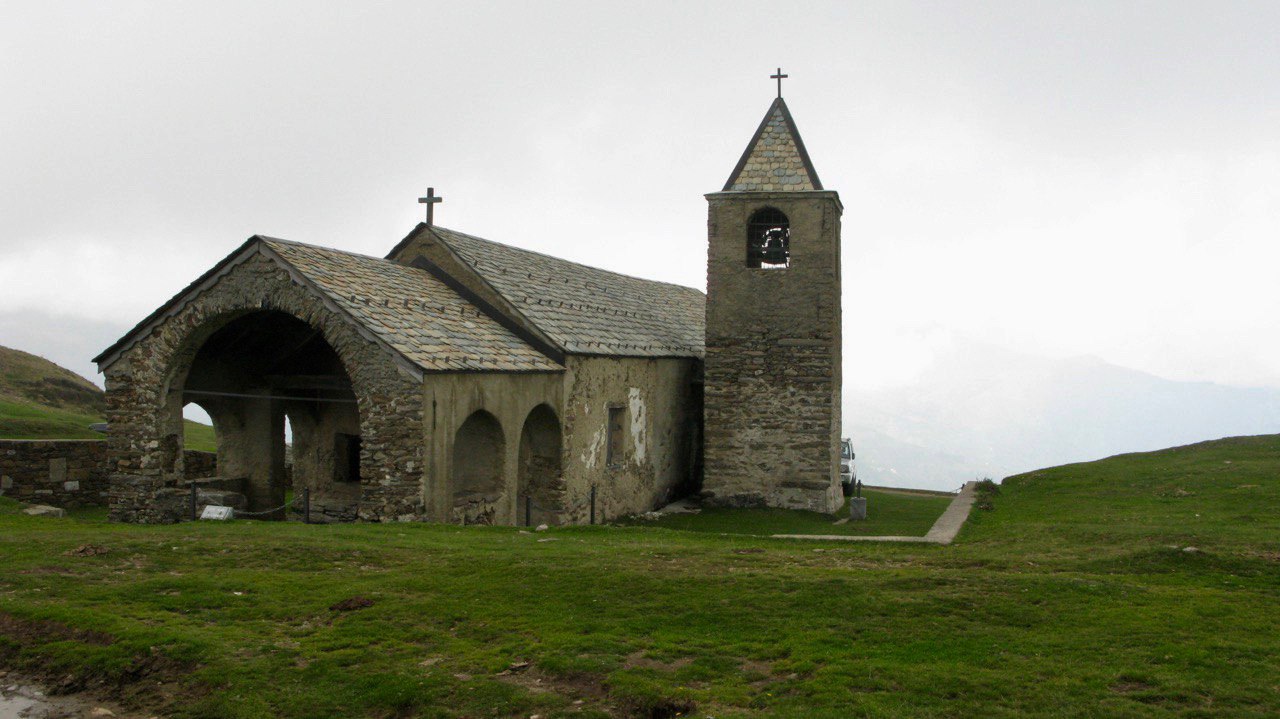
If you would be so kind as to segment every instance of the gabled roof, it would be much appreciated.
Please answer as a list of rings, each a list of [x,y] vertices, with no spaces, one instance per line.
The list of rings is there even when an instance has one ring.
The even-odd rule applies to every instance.
[[[628,276],[497,243],[443,228],[419,226],[433,233],[521,314],[568,353],[641,357],[702,357],[704,352],[705,295],[697,289]]]
[[[564,368],[529,345],[425,271],[383,259],[256,235],[171,299],[95,359],[103,369],[158,323],[190,302],[245,260],[260,254],[280,264],[301,285],[320,296],[329,308],[355,325],[360,332],[418,371],[556,371]]]
[[[426,271],[384,259],[264,237],[264,242],[334,300],[339,307],[405,357],[426,371],[540,371],[563,369]]]
[[[779,96],[772,104],[725,185],[723,191],[777,192],[782,191],[821,191],[823,187],[809,157],[794,121],[783,99]]]

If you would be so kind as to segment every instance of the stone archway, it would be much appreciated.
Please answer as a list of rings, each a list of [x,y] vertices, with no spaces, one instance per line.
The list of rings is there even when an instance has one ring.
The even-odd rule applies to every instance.
[[[387,347],[378,343],[320,293],[295,278],[283,265],[249,246],[223,270],[148,318],[103,366],[108,398],[108,439],[118,467],[112,479],[111,518],[118,521],[165,522],[174,520],[155,500],[159,491],[177,486],[182,477],[182,406],[191,391],[221,391],[249,379],[272,376],[286,384],[313,380],[312,374],[340,376],[306,364],[322,360],[344,372],[346,382],[335,381],[347,412],[343,418],[326,411],[313,418],[317,446],[329,444],[322,433],[344,433],[354,426],[356,460],[342,464],[360,475],[354,486],[359,507],[348,504],[341,517],[379,521],[420,519],[423,457],[421,383]],[[261,445],[263,437],[283,436],[283,415],[297,416],[306,433],[305,405],[314,405],[315,394],[301,390],[304,401],[258,397],[201,397],[223,436],[240,430],[257,438],[261,451],[239,453],[252,472],[267,477],[259,498],[265,503],[284,491],[277,472],[274,438]],[[213,360],[235,355],[240,341],[284,353],[286,343],[308,343],[328,350],[314,355],[305,344],[286,371],[277,373],[269,366],[247,368]],[[218,474],[237,472],[234,458]],[[215,337],[219,352],[202,352]],[[337,444],[321,453],[335,456]],[[282,347],[271,349],[273,339]]]
[[[293,491],[296,499],[307,494],[315,518],[355,519],[360,499],[359,463],[360,421],[353,385],[339,356],[318,329],[278,309],[239,314],[203,340],[182,377],[175,377],[169,392],[185,401],[199,400],[218,428],[218,474],[225,489],[236,483],[247,498],[249,516],[279,519],[287,515],[274,509],[285,505],[288,492]],[[286,472],[285,419],[287,414],[293,431],[293,459],[291,476]]]
[[[518,461],[518,499],[517,503],[518,523],[534,526],[544,523],[553,525],[560,523],[564,505],[564,483],[562,473],[562,435],[560,423],[553,409],[545,404],[540,404],[529,413],[521,432]]]
[[[493,415],[483,410],[478,410],[468,417],[455,434],[453,446],[451,483],[452,495],[451,520],[463,524],[496,524],[505,491],[504,472],[505,444],[501,425]]]

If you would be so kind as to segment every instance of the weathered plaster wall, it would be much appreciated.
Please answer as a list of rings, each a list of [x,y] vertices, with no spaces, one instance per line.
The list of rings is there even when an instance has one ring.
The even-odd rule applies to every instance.
[[[507,525],[520,523],[524,516],[517,506],[520,437],[524,423],[534,409],[542,404],[548,405],[558,417],[562,417],[563,378],[560,372],[544,373],[453,373],[427,374],[421,392],[425,420],[421,443],[426,447],[426,476],[422,492],[427,518],[432,521],[458,524],[477,521]],[[483,410],[494,417],[501,429],[500,463],[502,476],[497,491],[485,493],[491,501],[470,497],[460,506],[455,503],[454,470],[454,442],[458,431],[472,414]]]
[[[717,193],[710,195],[706,364],[705,490],[713,502],[734,505],[765,505],[833,512],[841,502],[838,480],[841,381],[840,226],[841,207],[834,192],[782,192],[774,193]],[[767,206],[782,210],[790,220],[791,267],[783,269],[748,268],[746,262],[747,223],[752,213]]]
[[[691,482],[693,435],[701,407],[696,405],[692,386],[697,362],[687,359],[620,358],[569,356],[567,362],[564,421],[567,458],[564,471],[568,506],[566,521],[579,524],[589,521],[591,487],[596,486],[596,522],[602,522],[621,515],[647,511],[668,501]],[[611,405],[624,408],[623,455],[612,467],[608,462],[608,410]]]
[[[192,359],[205,339],[234,318],[262,309],[281,310],[317,328],[343,361],[356,397],[363,441],[360,518],[373,521],[410,520],[422,517],[423,425],[421,384],[383,347],[366,338],[333,307],[274,262],[260,254],[252,254],[220,276],[211,278],[192,300],[178,306],[105,369],[110,449],[115,461],[110,493],[111,517],[117,521],[162,522],[165,518],[150,508],[156,491],[174,485],[186,473],[180,450],[182,389]]]
[[[90,440],[0,440],[0,495],[23,502],[69,508],[106,504],[109,472],[107,441]]]

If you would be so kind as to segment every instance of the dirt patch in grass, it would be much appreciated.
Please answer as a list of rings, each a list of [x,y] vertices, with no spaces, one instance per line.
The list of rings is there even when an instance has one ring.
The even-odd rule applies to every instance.
[[[582,709],[592,709],[613,716],[619,716],[616,706],[614,707],[600,678],[589,674],[569,674],[563,675],[547,673],[535,667],[525,667],[517,671],[509,669],[498,673],[494,678],[504,683],[518,686],[534,694],[554,694],[567,700],[575,707]]]
[[[203,693],[179,682],[194,669],[189,664],[173,660],[153,650],[150,654],[135,657],[126,670],[113,673],[85,671],[71,672],[38,662],[20,661],[18,647],[37,646],[56,642],[71,641],[93,646],[106,647],[114,645],[117,639],[101,631],[74,628],[55,621],[20,618],[0,611],[0,637],[8,641],[0,642],[0,666],[17,668],[42,685],[50,697],[86,693],[100,699],[112,701],[130,709],[145,709],[150,716],[162,712],[180,698],[184,701]]]
[[[65,556],[86,557],[104,555],[109,552],[109,548],[99,545],[89,544],[85,544],[77,547],[64,553]]]
[[[73,628],[58,622],[42,620],[24,620],[0,611],[0,634],[11,639],[20,644],[31,644],[70,640],[100,646],[108,646],[114,643],[114,638],[102,632],[91,630]]]
[[[683,667],[687,666],[693,662],[693,657],[682,657],[671,662],[665,662],[645,656],[645,651],[636,651],[627,656],[624,661],[624,667],[628,669],[641,668],[653,669],[665,672],[672,672]]]
[[[1137,680],[1131,680],[1129,681],[1119,681],[1110,685],[1109,690],[1118,694],[1132,694],[1144,692],[1150,692],[1157,687],[1143,681]]]
[[[374,604],[373,600],[360,596],[356,596],[338,602],[330,606],[329,610],[335,612],[349,612],[372,607]]]
[[[54,575],[70,577],[80,576],[81,572],[66,567],[56,566],[38,566],[27,569],[20,570],[16,573],[23,575],[32,575],[36,576],[43,575]]]

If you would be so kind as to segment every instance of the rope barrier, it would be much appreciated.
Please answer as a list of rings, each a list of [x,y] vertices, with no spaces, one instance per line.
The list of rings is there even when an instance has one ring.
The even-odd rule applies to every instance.
[[[237,510],[233,510],[235,516],[261,516],[275,513],[284,510],[297,502],[298,498],[296,497],[277,508],[261,511],[253,512]]]

